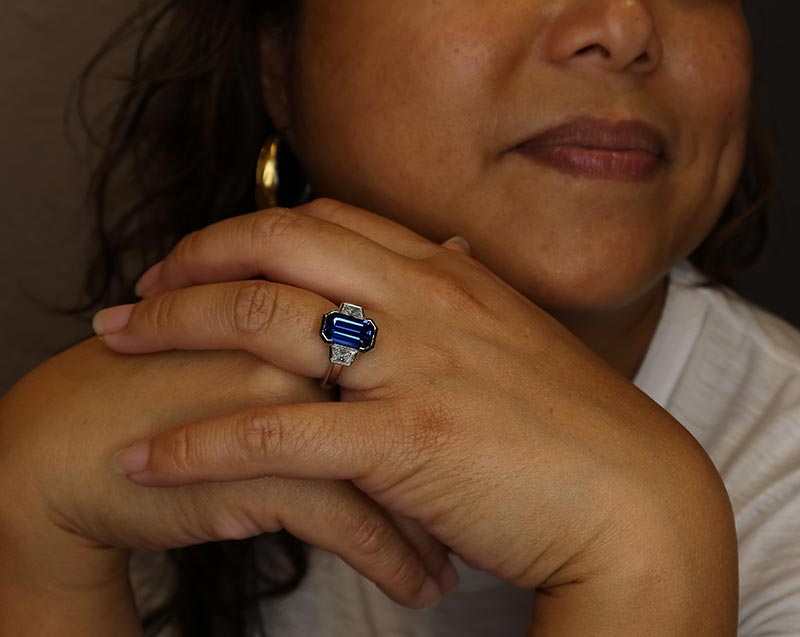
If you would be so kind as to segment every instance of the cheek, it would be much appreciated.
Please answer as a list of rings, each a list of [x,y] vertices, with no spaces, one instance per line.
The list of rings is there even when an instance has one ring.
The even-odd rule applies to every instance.
[[[744,23],[738,14],[718,16],[707,22],[695,21],[692,29],[687,25],[684,31],[687,39],[693,45],[681,47],[669,61],[676,88],[674,108],[683,123],[684,134],[683,145],[686,159],[706,167],[705,176],[714,188],[710,195],[716,199],[728,196],[733,189],[741,168],[746,146],[752,73],[752,54],[749,36]]]
[[[340,29],[306,28],[304,42],[314,41],[314,47],[300,45],[304,55],[298,59],[293,92],[293,110],[299,136],[293,140],[316,191],[378,211],[393,208],[392,199],[413,185],[419,199],[464,178],[464,156],[477,156],[476,140],[481,100],[486,100],[491,78],[487,75],[489,51],[478,36],[481,26],[456,21],[433,3],[414,12],[375,8],[377,3],[358,12],[358,19],[344,19]]]
[[[708,130],[709,134],[726,135],[740,130],[747,121],[752,68],[749,51],[749,44],[745,47],[746,34],[733,32],[727,38],[722,34],[697,34],[697,46],[688,50],[684,55],[676,57],[673,63],[678,80],[676,84],[682,88],[680,97],[684,105],[681,110],[698,131]]]
[[[674,214],[672,225],[674,258],[681,258],[691,253],[711,231],[732,195],[741,171],[746,150],[752,73],[752,54],[749,34],[741,13],[731,6],[725,11],[719,11],[719,4],[707,3],[708,16],[698,15],[695,11],[678,15],[674,23],[668,25],[669,33],[675,33],[675,41],[665,38],[664,74],[669,78],[670,91],[663,93],[679,125],[680,134],[676,142],[670,208]]]

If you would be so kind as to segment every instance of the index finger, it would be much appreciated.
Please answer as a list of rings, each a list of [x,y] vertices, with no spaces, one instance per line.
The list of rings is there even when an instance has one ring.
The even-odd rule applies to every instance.
[[[242,236],[242,229],[257,225],[258,219],[273,210],[275,215],[289,216],[287,209],[275,208],[252,213],[219,221],[182,238],[165,259],[152,266],[140,278],[136,287],[137,294],[144,298],[160,292],[203,283],[212,283],[245,279],[265,274],[248,253],[246,242],[251,238]],[[441,246],[425,238],[402,225],[371,212],[332,199],[319,199],[293,209],[294,213],[332,224],[356,234],[388,252],[414,259],[424,258],[442,250]],[[284,279],[280,282],[303,286],[302,282]],[[348,257],[347,245],[342,244],[342,257]]]

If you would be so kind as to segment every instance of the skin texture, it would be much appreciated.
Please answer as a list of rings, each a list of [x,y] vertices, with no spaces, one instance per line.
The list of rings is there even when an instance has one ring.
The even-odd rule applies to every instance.
[[[749,42],[738,1],[601,0],[547,1],[431,0],[306,0],[291,46],[263,36],[265,105],[307,168],[316,192],[356,206],[343,208],[333,200],[308,208],[305,214],[352,227],[353,235],[283,212],[283,225],[270,227],[277,215],[238,219],[182,242],[164,262],[161,286],[128,313],[129,327],[106,337],[105,345],[124,354],[174,349],[261,349],[264,360],[301,376],[321,377],[326,349],[303,320],[287,321],[276,301],[266,281],[244,319],[262,321],[258,339],[229,302],[255,290],[251,276],[296,286],[317,304],[359,292],[383,329],[384,359],[377,349],[342,377],[342,403],[273,404],[215,417],[182,413],[176,420],[138,423],[148,431],[96,434],[95,464],[79,471],[65,459],[77,432],[105,424],[75,408],[54,442],[46,433],[50,415],[38,399],[60,373],[50,365],[3,400],[3,447],[23,449],[0,479],[28,486],[30,511],[40,511],[39,493],[73,535],[101,546],[131,546],[127,523],[149,507],[142,501],[110,514],[107,502],[119,502],[120,485],[101,481],[103,452],[156,433],[148,483],[212,486],[260,476],[352,480],[386,510],[418,524],[472,563],[520,585],[546,589],[537,606],[536,635],[734,635],[736,619],[736,537],[725,491],[709,459],[678,423],[628,382],[649,342],[663,298],[665,273],[705,237],[732,192],[743,159],[751,64]],[[662,129],[670,142],[670,163],[656,179],[643,185],[564,176],[507,152],[535,132],[584,113],[615,119],[640,118]],[[180,512],[205,499],[182,501],[167,487],[143,492],[162,499],[167,512],[157,533],[145,523],[134,542],[163,542],[187,527]],[[328,265],[338,252],[363,255],[369,250],[377,257],[333,289]],[[85,382],[86,403],[114,409],[114,395],[131,381],[98,371],[106,400]],[[422,348],[407,368],[392,367],[401,334],[412,328]],[[241,524],[214,529],[229,537],[256,534],[245,500],[236,509]],[[515,380],[490,397],[496,418],[486,427],[485,379],[501,377]],[[39,543],[23,543],[24,517],[5,534],[32,554],[53,535],[38,532]],[[417,567],[415,584],[391,582],[397,597],[412,605],[424,578]],[[435,245],[457,233],[470,240],[473,259]],[[26,459],[54,457],[76,474],[51,471]],[[317,347],[303,357],[286,349],[286,337]],[[96,498],[75,500],[82,484],[105,485]],[[463,344],[482,341],[488,358],[477,363]],[[427,324],[410,310],[435,299]],[[514,321],[514,341],[498,336],[507,319]],[[269,330],[265,315],[298,331]],[[373,242],[405,256],[406,261],[378,251]],[[140,381],[167,388],[145,372]],[[338,427],[321,426],[346,412]],[[500,313],[486,322],[488,302]],[[297,258],[311,247],[318,258]],[[51,546],[65,549],[64,533]]]
[[[128,634],[137,624],[128,582],[127,559],[130,548],[161,550],[203,542],[248,537],[284,528],[318,546],[330,540],[329,550],[339,553],[400,603],[416,606],[428,571],[440,574],[447,561],[444,547],[410,521],[390,518],[349,483],[274,479],[197,485],[187,489],[143,489],[109,469],[109,457],[122,446],[193,419],[220,416],[244,409],[284,402],[328,401],[331,395],[314,381],[288,372],[243,351],[168,351],[140,357],[116,354],[95,337],[79,343],[43,363],[15,384],[0,402],[0,487],[5,495],[0,504],[0,634],[73,635]]]
[[[262,41],[264,104],[304,165],[316,193],[356,206],[351,211],[330,200],[300,213],[349,226],[366,240],[286,213],[224,222],[182,242],[165,261],[143,303],[116,312],[129,326],[106,337],[106,345],[128,354],[169,348],[243,347],[298,373],[322,373],[285,345],[287,337],[305,343],[303,323],[281,320],[281,312],[314,298],[359,299],[384,327],[384,359],[376,352],[341,380],[343,404],[264,409],[183,426],[153,439],[148,455],[127,458],[141,485],[169,485],[270,475],[350,479],[389,510],[414,519],[470,563],[516,584],[550,591],[537,605],[534,634],[734,634],[736,621],[736,544],[729,502],[714,467],[680,425],[628,383],[642,360],[663,304],[667,272],[706,237],[731,195],[744,159],[751,76],[751,48],[739,2],[712,0],[692,2],[597,0],[517,2],[310,0],[301,3],[297,32],[286,42],[265,34]],[[660,129],[668,141],[667,160],[653,180],[634,183],[565,175],[522,158],[510,149],[541,130],[585,113],[611,120],[640,119]],[[393,366],[393,320],[424,303],[430,314],[413,336],[421,352],[401,375]],[[423,241],[439,242],[456,233],[469,239],[474,260],[447,259]],[[486,402],[475,402],[487,378],[517,379]],[[240,300],[255,295],[259,302],[244,314],[260,326],[246,339]],[[282,283],[309,290],[287,305],[275,288]],[[377,223],[372,213],[413,231],[415,239]],[[410,264],[376,248],[371,240],[420,262]],[[275,284],[230,283],[260,274]],[[464,343],[483,343],[479,364]],[[338,250],[348,255],[350,266],[336,261]]]
[[[439,243],[457,233],[469,239],[475,258],[559,320],[629,379],[633,377],[647,348],[664,299],[667,271],[696,247],[713,226],[733,191],[744,159],[752,66],[750,41],[739,0],[503,0],[389,0],[377,3],[372,0],[304,0],[296,35],[289,45],[263,37],[264,97],[267,108],[304,165],[315,191],[388,217]],[[655,180],[640,184],[567,176],[508,151],[533,134],[584,113],[612,120],[639,119],[658,127],[668,139],[670,162]]]
[[[379,327],[379,343],[340,377],[340,401],[269,406],[193,422],[165,431],[118,456],[119,465],[141,486],[166,487],[270,476],[349,480],[387,510],[415,522],[473,566],[516,585],[547,593],[538,603],[532,630],[541,635],[613,635],[734,634],[737,614],[737,545],[730,503],[718,473],[696,440],[668,413],[598,357],[561,324],[473,258],[444,248],[384,217],[334,200],[319,199],[295,209],[268,209],[218,222],[186,237],[138,283],[144,300],[100,312],[93,323],[107,346],[121,353],[135,354],[171,349],[244,349],[285,370],[319,379],[327,366],[318,318],[336,306],[331,299],[359,299]]]

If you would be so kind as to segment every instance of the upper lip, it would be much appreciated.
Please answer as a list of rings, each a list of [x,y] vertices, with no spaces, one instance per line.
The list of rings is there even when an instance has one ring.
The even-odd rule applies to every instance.
[[[649,152],[664,160],[668,159],[666,138],[656,127],[639,120],[615,121],[588,116],[582,116],[570,120],[537,134],[518,145],[516,148],[535,147],[548,147],[566,145],[609,150],[624,151],[636,150]]]

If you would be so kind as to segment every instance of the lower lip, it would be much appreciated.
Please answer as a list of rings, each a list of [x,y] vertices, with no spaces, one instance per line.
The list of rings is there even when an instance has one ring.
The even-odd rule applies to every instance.
[[[663,164],[661,158],[647,151],[635,150],[618,150],[598,149],[576,146],[559,145],[546,147],[520,146],[515,151],[527,158],[547,165],[563,173],[579,176],[601,179],[612,179],[626,181],[644,181],[654,178]]]

